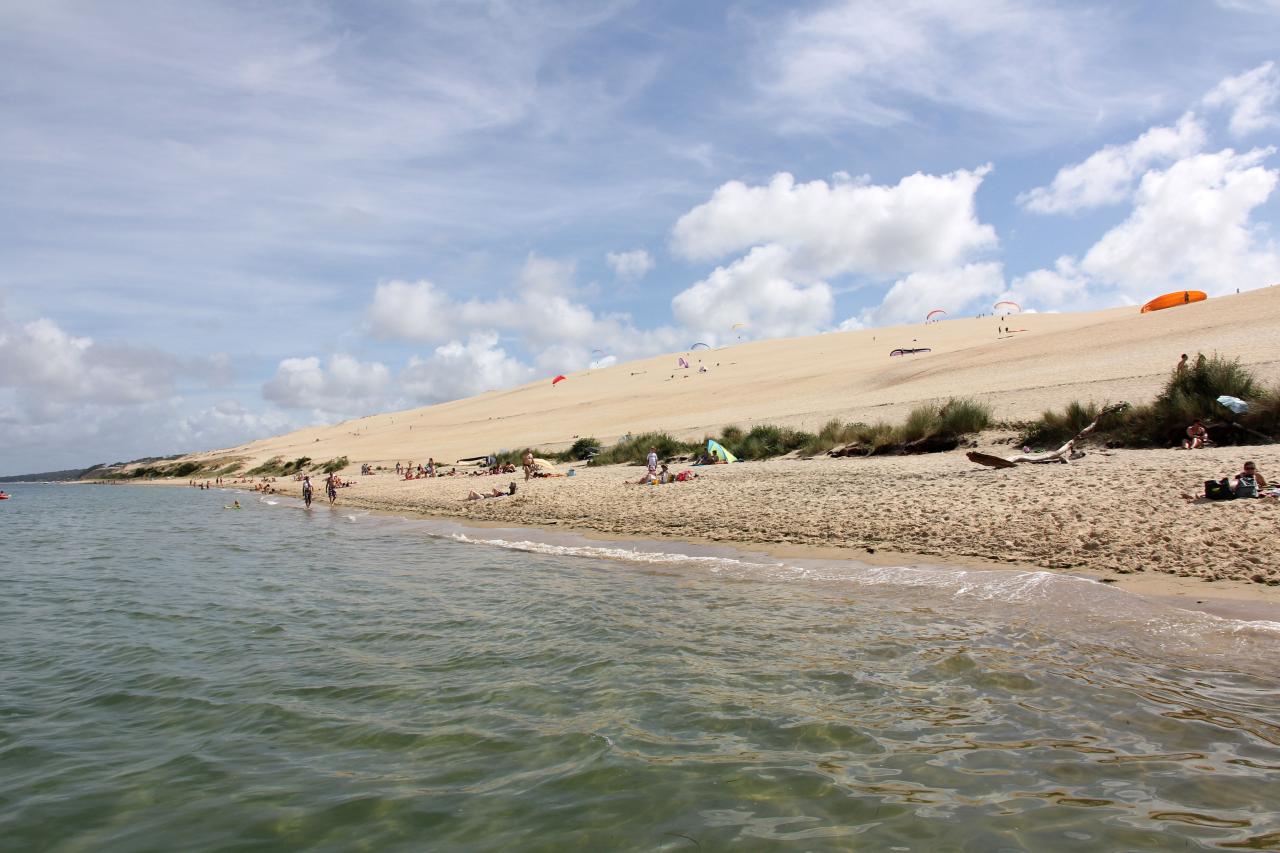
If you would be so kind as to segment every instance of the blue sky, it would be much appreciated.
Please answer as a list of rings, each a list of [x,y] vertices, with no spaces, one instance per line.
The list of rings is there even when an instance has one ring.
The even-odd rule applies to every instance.
[[[229,445],[295,427],[446,399],[705,341],[799,335],[920,319],[931,307],[969,316],[1008,296],[1037,311],[1135,304],[1156,293],[1192,286],[1218,294],[1280,282],[1277,218],[1280,4],[1274,0],[1167,3],[933,2],[684,3],[662,2],[90,3],[0,3],[0,428],[0,474]]]

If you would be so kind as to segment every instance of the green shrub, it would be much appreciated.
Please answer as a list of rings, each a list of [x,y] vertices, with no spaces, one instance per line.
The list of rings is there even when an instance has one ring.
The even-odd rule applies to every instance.
[[[1182,441],[1187,426],[1195,419],[1202,419],[1213,431],[1215,442],[1252,443],[1274,439],[1280,429],[1280,388],[1270,391],[1263,389],[1252,372],[1235,361],[1216,354],[1209,357],[1200,354],[1185,370],[1172,374],[1155,400],[1147,405],[1130,406],[1103,419],[1094,435],[1112,446],[1143,447],[1173,447]],[[1074,402],[1062,412],[1047,411],[1036,421],[1026,427],[1020,439],[1021,443],[1039,447],[1059,446],[1074,436],[1097,416],[1100,410],[1097,405]],[[1236,415],[1216,401],[1220,395],[1236,396],[1251,403],[1248,413]],[[1237,424],[1241,429],[1214,429],[1214,424]]]
[[[327,474],[332,473],[336,473],[349,466],[348,457],[345,455],[331,460],[318,466],[320,471]],[[316,466],[312,466],[314,471]]]
[[[678,456],[688,455],[699,450],[702,444],[680,441],[666,433],[654,432],[632,437],[602,451],[590,460],[590,465],[603,465],[625,463],[638,464],[644,462],[650,447],[654,447],[660,459],[666,460]]]
[[[933,435],[956,437],[980,432],[990,427],[992,422],[991,410],[988,405],[964,398],[951,398],[940,407],[938,420]]]
[[[717,440],[740,459],[747,460],[761,460],[781,456],[810,444],[815,437],[811,434],[789,428],[770,425],[757,425],[739,439],[723,434]],[[736,430],[734,434],[740,434],[740,430]]]
[[[1018,440],[1020,444],[1038,448],[1059,447],[1076,435],[1097,417],[1101,407],[1094,403],[1083,404],[1078,401],[1072,401],[1061,413],[1048,410],[1042,413],[1040,420],[1033,422],[1025,428]]]
[[[279,474],[283,463],[282,457],[277,456],[270,458],[261,464],[245,472],[247,476],[258,476],[275,475]]]
[[[556,461],[563,462],[585,461],[590,459],[601,451],[602,447],[600,441],[592,437],[578,438],[569,449],[555,456]]]

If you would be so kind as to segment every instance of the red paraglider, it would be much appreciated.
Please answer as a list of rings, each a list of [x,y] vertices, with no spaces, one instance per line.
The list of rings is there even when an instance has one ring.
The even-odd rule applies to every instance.
[[[552,381],[552,385],[554,386],[560,382],[565,380],[567,378],[563,375],[557,375]]]
[[[945,315],[948,313],[942,309],[934,309],[926,315],[926,321],[932,320],[935,316],[940,315]]]

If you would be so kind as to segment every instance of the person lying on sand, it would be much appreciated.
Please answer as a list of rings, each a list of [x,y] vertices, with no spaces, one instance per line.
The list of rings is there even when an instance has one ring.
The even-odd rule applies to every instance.
[[[517,490],[517,486],[515,482],[511,482],[508,487],[508,491],[504,492],[496,487],[492,489],[489,493],[479,493],[473,490],[469,492],[468,496],[464,500],[469,501],[501,498],[515,494]]]

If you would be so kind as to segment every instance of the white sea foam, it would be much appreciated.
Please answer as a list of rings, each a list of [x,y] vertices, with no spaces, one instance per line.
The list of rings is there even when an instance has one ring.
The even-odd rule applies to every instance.
[[[732,577],[856,584],[864,586],[928,589],[961,600],[1015,605],[1025,615],[1037,614],[1050,621],[1067,620],[1101,638],[1104,633],[1138,631],[1167,645],[1193,646],[1212,634],[1220,640],[1280,639],[1280,622],[1264,620],[1248,621],[1183,609],[1086,578],[1046,571],[980,570],[935,566],[871,565],[848,561],[818,560],[772,561],[617,547],[553,543],[522,539],[505,539],[454,532],[443,536],[454,541],[553,556],[576,557],[703,569]]]

